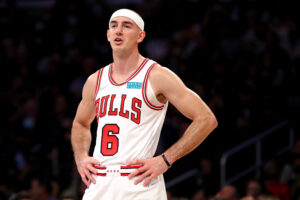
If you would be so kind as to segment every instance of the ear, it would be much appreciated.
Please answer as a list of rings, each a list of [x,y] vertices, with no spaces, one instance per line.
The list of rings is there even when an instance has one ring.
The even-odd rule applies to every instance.
[[[109,40],[110,34],[110,30],[108,28],[107,33],[107,41],[110,42],[110,38]]]
[[[145,31],[140,31],[139,35],[138,36],[137,43],[141,43],[144,39],[146,35]]]

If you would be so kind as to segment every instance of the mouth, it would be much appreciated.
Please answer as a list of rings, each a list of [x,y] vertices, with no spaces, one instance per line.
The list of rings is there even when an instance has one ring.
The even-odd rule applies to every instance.
[[[120,38],[118,37],[114,39],[114,41],[116,44],[120,44],[124,41]]]

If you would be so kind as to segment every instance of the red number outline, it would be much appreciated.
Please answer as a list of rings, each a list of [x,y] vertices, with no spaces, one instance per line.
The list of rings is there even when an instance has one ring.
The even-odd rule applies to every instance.
[[[102,131],[101,143],[101,147],[100,151],[103,156],[111,156],[115,155],[118,151],[119,145],[119,138],[115,135],[118,134],[119,134],[119,128],[117,124],[107,124],[103,126]]]

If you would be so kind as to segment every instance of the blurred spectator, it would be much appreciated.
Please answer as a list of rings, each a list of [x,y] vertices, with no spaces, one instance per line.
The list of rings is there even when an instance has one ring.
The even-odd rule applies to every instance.
[[[169,190],[167,190],[167,200],[189,200],[185,197],[178,197],[174,196],[172,192]]]
[[[277,197],[273,197],[275,196],[264,194],[262,194],[258,196],[257,200],[282,200]]]
[[[276,197],[277,197],[282,200],[291,200],[291,189],[288,185],[284,183],[279,180],[279,176],[280,170],[277,161],[273,159],[271,159],[266,163],[264,167],[265,183],[267,192],[268,192]]]
[[[193,195],[191,199],[192,200],[209,200],[211,197],[208,193],[204,188],[201,188],[197,190]]]
[[[246,197],[242,197],[241,200],[255,200],[255,198],[251,196],[244,196]]]
[[[49,180],[41,178],[34,178],[31,180],[31,184],[30,189],[28,193],[32,200],[57,200],[57,199],[53,194],[54,190],[53,185],[53,181],[52,184]]]
[[[257,199],[259,195],[263,193],[263,184],[259,181],[255,179],[250,180],[247,184],[246,192],[246,196],[250,196],[254,198],[255,199]]]
[[[238,200],[239,198],[239,196],[237,188],[233,185],[226,185],[216,194],[215,199],[230,200]]]
[[[215,164],[212,159],[208,158],[202,158],[199,163],[200,165],[199,175],[197,177],[196,181],[196,185],[200,188],[202,188],[203,189],[199,191],[205,192],[206,197],[207,196],[210,196],[214,194],[218,191],[219,185],[219,181],[217,181],[218,177],[218,173]]]
[[[300,139],[298,139],[295,144],[294,148],[292,150],[290,157],[290,162],[288,162],[284,165],[280,178],[281,181],[287,184],[291,187],[293,199],[297,199],[299,197],[300,189]]]

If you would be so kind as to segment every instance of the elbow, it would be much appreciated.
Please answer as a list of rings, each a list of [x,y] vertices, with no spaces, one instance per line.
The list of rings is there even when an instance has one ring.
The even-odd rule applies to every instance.
[[[216,128],[217,128],[218,124],[218,122],[214,114],[211,114],[210,119],[210,123],[213,130]]]
[[[84,126],[84,125],[77,120],[74,120],[72,124],[71,132],[72,134],[78,130],[82,129]]]
[[[79,126],[79,124],[75,119],[72,124],[72,128],[71,129],[73,130],[78,128]]]
[[[204,114],[200,115],[199,116],[198,121],[199,123],[203,123],[204,122],[206,127],[211,130],[210,131],[210,132],[214,130],[216,127],[217,129],[218,123],[218,122],[215,116],[212,112],[208,112],[207,114],[203,115]]]

